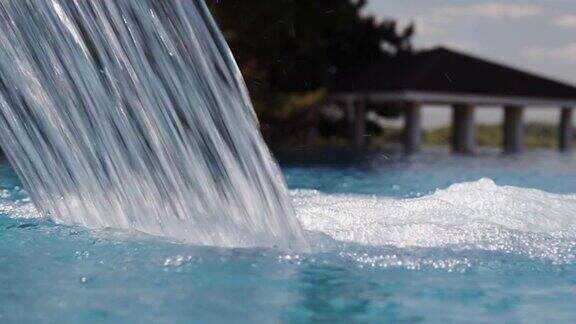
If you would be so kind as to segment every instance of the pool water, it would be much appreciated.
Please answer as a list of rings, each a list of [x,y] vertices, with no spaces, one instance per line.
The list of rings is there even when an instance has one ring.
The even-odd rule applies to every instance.
[[[471,157],[450,156],[440,152],[429,152],[408,158],[380,153],[352,163],[334,165],[332,157],[321,163],[301,165],[286,162],[283,168],[299,217],[312,243],[312,251],[284,251],[272,249],[227,249],[193,246],[147,235],[111,230],[89,230],[77,226],[57,224],[38,215],[9,166],[4,161],[0,169],[0,323],[54,322],[63,323],[95,322],[182,323],[233,322],[237,323],[312,322],[541,322],[545,321],[574,322],[576,316],[576,155],[537,151],[520,155],[503,157],[491,152]]]

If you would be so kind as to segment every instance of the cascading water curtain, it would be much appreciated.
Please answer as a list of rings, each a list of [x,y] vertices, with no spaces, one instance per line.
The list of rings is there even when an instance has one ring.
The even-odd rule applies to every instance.
[[[202,0],[0,0],[0,144],[39,210],[59,222],[97,228],[107,227],[134,230],[193,243],[220,246],[268,246],[291,247],[306,245],[278,168],[262,140],[246,89],[234,59]]]

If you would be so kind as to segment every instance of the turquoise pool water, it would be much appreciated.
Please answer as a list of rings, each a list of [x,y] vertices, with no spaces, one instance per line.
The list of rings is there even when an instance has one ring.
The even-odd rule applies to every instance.
[[[159,322],[187,323],[192,322],[361,322],[574,322],[576,315],[576,156],[541,151],[510,157],[487,153],[472,158],[451,156],[433,152],[407,158],[378,154],[355,163],[332,166],[334,159],[330,156],[320,163],[301,165],[286,163],[283,168],[301,222],[308,231],[314,247],[311,252],[285,251],[270,249],[222,249],[187,245],[138,234],[109,230],[94,231],[75,226],[57,224],[38,216],[7,163],[3,163],[0,170],[0,323]]]

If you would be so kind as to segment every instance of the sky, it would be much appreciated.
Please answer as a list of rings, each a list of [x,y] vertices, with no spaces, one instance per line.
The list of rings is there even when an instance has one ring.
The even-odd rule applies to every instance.
[[[369,0],[365,12],[380,18],[393,18],[401,24],[415,23],[417,31],[414,42],[415,48],[422,49],[443,45],[464,51],[576,85],[576,0],[389,0]],[[527,120],[554,121],[556,117],[554,113],[540,109],[529,112]],[[482,120],[487,118],[494,122],[499,119],[499,114],[493,111],[478,117]]]

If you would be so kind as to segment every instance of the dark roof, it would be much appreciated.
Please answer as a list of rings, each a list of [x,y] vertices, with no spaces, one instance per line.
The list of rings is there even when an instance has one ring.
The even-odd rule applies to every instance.
[[[469,94],[489,96],[538,98],[547,99],[576,100],[576,87],[523,71],[445,48],[438,48],[423,52],[408,56],[374,62],[368,66],[354,69],[337,74],[333,80],[330,91],[334,93],[367,92],[386,92],[409,91],[449,94]]]

